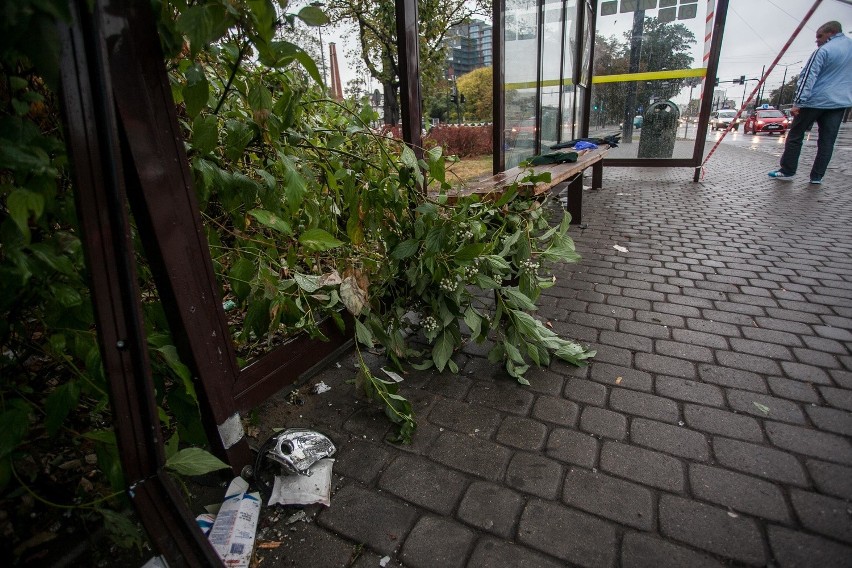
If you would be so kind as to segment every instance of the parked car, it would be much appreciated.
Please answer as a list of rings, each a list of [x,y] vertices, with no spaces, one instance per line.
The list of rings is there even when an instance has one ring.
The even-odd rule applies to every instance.
[[[641,129],[643,124],[644,119],[642,115],[638,115],[634,117],[633,121],[633,125],[636,130]]]
[[[762,132],[771,134],[776,133],[782,135],[786,133],[790,121],[783,112],[772,107],[765,106],[757,109],[747,118],[744,124],[744,133],[756,135]]]
[[[710,116],[709,125],[711,130],[723,130],[728,128],[732,121],[734,121],[733,130],[738,132],[740,120],[734,120],[737,114],[737,111],[732,109],[721,109],[723,110],[714,111]]]

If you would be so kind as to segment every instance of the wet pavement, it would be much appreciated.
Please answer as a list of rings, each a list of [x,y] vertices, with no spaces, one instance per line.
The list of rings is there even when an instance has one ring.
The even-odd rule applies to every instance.
[[[355,355],[345,355],[298,390],[302,406],[288,404],[286,392],[268,401],[258,412],[259,441],[279,427],[312,427],[330,436],[338,446],[330,508],[309,507],[305,520],[287,524],[288,512],[263,509],[259,541],[273,544],[257,552],[263,566],[547,567],[852,566],[852,175],[852,126],[845,124],[823,186],[808,186],[807,174],[816,145],[806,141],[798,177],[790,183],[767,178],[783,148],[776,143],[723,143],[711,158],[702,181],[693,184],[691,168],[604,168],[604,189],[585,192],[583,226],[571,229],[583,261],[556,268],[557,284],[543,294],[539,315],[561,334],[592,345],[599,353],[586,369],[559,363],[529,373],[530,387],[522,387],[485,359],[486,347],[471,344],[455,357],[459,374],[410,371],[401,391],[415,406],[419,426],[412,446],[397,446],[384,441],[391,428],[380,409],[354,396]],[[309,395],[309,386],[323,380],[332,390]],[[368,354],[368,363],[377,373],[382,359]]]

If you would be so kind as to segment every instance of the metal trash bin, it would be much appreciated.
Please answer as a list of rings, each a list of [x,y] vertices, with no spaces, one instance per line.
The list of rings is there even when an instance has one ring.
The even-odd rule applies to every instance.
[[[645,112],[640,137],[638,151],[638,158],[672,158],[679,120],[679,110],[676,104],[670,101],[652,103]]]

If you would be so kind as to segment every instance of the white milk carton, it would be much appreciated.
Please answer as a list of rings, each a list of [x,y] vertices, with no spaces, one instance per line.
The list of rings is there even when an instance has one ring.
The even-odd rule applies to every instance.
[[[261,504],[259,493],[247,493],[248,483],[240,477],[236,477],[230,484],[227,490],[225,498],[212,526],[208,538],[226,567],[248,568],[252,555]]]

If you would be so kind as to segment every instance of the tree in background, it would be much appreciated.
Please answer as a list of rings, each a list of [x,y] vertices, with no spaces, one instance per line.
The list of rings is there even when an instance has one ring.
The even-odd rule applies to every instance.
[[[458,92],[465,97],[465,105],[464,112],[466,120],[491,121],[493,117],[493,93],[492,89],[493,79],[493,71],[491,67],[482,67],[474,70],[458,78],[457,83]]]
[[[399,94],[400,80],[396,43],[397,39],[394,3],[384,0],[330,0],[326,6],[327,14],[336,22],[349,21],[355,24],[359,47],[359,55],[371,76],[382,84],[384,99],[384,123],[396,124],[400,118]],[[428,93],[442,73],[445,59],[443,40],[451,26],[463,23],[475,14],[487,13],[490,8],[490,0],[418,0],[420,67],[421,91]]]
[[[682,24],[662,22],[654,17],[646,17],[644,21],[638,72],[684,69],[691,67],[694,59],[690,52],[696,41],[695,35]],[[600,76],[627,73],[629,68],[631,35],[629,30],[621,38],[596,36],[594,70],[594,76]],[[599,116],[592,118],[593,123],[608,124],[621,122],[625,113],[626,93],[625,84],[621,82],[593,84],[593,104],[598,107]],[[640,114],[649,105],[652,98],[671,98],[686,86],[688,79],[670,79],[654,81],[640,81],[636,86],[636,112]]]
[[[786,105],[792,105],[794,96],[797,86],[799,76],[795,75],[786,83],[780,87],[771,91],[767,101],[766,98],[762,101],[779,108]]]

